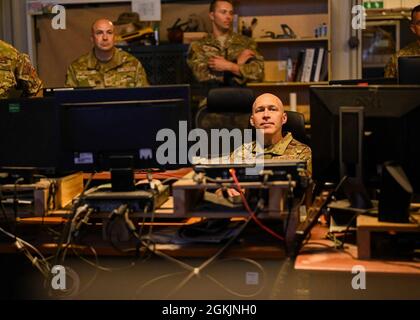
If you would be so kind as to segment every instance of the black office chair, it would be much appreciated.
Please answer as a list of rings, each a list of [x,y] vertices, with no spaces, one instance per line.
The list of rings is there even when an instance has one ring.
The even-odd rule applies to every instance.
[[[225,87],[227,88],[217,88],[209,91],[206,105],[198,110],[195,119],[195,124],[196,128],[201,128],[205,130],[226,128],[230,130],[235,128],[244,129],[249,128],[249,116],[252,109],[252,105],[255,99],[253,90],[248,88],[241,88],[235,87],[231,88]]]
[[[306,134],[305,129],[305,121],[304,116],[302,113],[291,111],[286,110],[287,118],[287,122],[283,125],[282,130],[284,136],[287,132],[291,132],[294,139],[298,140],[300,142],[305,144],[309,144],[309,140]]]

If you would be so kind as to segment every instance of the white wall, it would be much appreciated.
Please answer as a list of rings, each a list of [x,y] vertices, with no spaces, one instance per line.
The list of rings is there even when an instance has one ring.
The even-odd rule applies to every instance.
[[[355,31],[351,29],[351,21],[352,17],[351,13],[351,9],[353,5],[361,3],[361,0],[354,0],[350,1],[346,0],[333,0],[331,4],[332,18],[332,25],[331,29],[332,35],[332,44],[331,48],[332,52],[332,80],[351,79],[361,78],[361,62],[360,45],[358,49],[350,49],[348,42],[349,39],[352,34],[359,36]]]

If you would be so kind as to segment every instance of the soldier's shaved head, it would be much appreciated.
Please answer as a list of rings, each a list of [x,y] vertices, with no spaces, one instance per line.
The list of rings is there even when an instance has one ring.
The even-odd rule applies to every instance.
[[[280,99],[276,96],[270,93],[265,93],[257,97],[253,105],[252,112],[250,119],[250,124],[257,129],[263,130],[265,144],[274,144],[278,142],[282,139],[282,127],[287,121],[287,115],[284,111],[284,106]]]
[[[282,102],[276,95],[269,93],[264,93],[257,97],[252,107],[252,112],[254,112],[256,106],[260,104],[260,102],[265,101],[271,102],[273,104],[277,105],[283,111],[284,111],[284,107]]]
[[[93,34],[95,30],[98,26],[107,25],[113,28],[111,29],[114,30],[114,27],[113,22],[108,19],[104,18],[99,18],[93,22],[91,26],[91,30],[92,34]]]
[[[113,23],[110,20],[103,18],[95,20],[91,27],[91,40],[93,44],[96,56],[99,60],[103,61],[107,61],[112,57],[112,53],[114,49],[115,38],[114,27]]]

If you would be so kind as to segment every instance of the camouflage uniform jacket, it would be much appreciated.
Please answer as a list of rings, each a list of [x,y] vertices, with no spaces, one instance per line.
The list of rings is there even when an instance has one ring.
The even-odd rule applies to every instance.
[[[227,60],[236,63],[237,58],[242,51],[246,49],[250,49],[256,53],[255,57],[249,59],[247,63],[240,66],[240,76],[233,75],[235,81],[241,85],[251,81],[262,81],[264,73],[264,64],[262,55],[257,50],[257,45],[251,38],[234,33],[230,33],[227,37],[224,46],[211,34],[203,39],[192,43],[189,50],[187,62],[197,80],[200,82],[204,82],[212,80],[222,81],[223,75],[219,72],[214,72],[208,68],[208,61],[210,57],[217,56],[222,56]]]
[[[35,96],[42,88],[42,81],[39,79],[35,69],[31,63],[28,55],[20,53],[12,46],[0,40],[0,98],[8,98],[12,88],[22,89],[25,96]]]
[[[397,62],[398,64],[398,58],[402,56],[420,56],[420,45],[418,41],[411,43],[402,49],[392,56],[385,68],[385,77],[390,78],[398,77],[397,76],[398,72]]]
[[[294,139],[291,133],[289,131],[278,143],[264,148],[264,159],[296,160],[300,160],[307,161],[307,169],[309,174],[313,173],[312,172],[312,156],[311,149],[306,145]],[[243,144],[243,145],[232,152],[231,156],[231,160],[242,160],[255,158],[256,154],[256,142],[255,141]]]
[[[96,57],[93,50],[72,62],[67,71],[66,81],[65,85],[68,87],[94,87],[98,88],[113,87],[135,87],[148,86],[147,76],[144,69],[139,61],[132,55],[115,47],[113,56],[111,60],[105,63],[101,63]]]

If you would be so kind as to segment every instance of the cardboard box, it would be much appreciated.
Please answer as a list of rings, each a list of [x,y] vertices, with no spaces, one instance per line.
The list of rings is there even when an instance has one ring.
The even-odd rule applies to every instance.
[[[264,61],[264,82],[279,82],[286,81],[286,67],[287,61],[283,60],[274,60],[270,61]]]
[[[83,173],[79,172],[74,174],[59,178],[49,179],[45,179],[55,184],[55,194],[54,198],[55,202],[55,206],[54,209],[60,209],[64,208],[71,203],[74,198],[80,195],[83,190],[84,185],[83,184]]]

